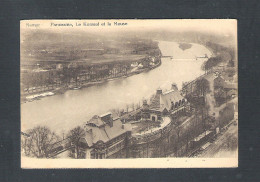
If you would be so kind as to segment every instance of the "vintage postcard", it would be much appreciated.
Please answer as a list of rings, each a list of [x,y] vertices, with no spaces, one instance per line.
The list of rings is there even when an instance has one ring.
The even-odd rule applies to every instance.
[[[229,19],[186,19],[112,20],[84,20],[21,20],[20,25],[21,131],[21,168],[205,168],[238,167],[238,87],[237,26],[237,21]]]

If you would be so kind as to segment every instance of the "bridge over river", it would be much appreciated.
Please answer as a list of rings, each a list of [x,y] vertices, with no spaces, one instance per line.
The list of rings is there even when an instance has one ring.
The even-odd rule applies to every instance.
[[[98,84],[85,88],[77,90],[69,90],[61,95],[54,95],[31,102],[23,103],[21,106],[21,125],[22,131],[24,131],[38,125],[43,125],[47,126],[58,134],[66,133],[70,129],[76,126],[81,125],[88,120],[94,115],[100,115],[112,109],[125,109],[127,105],[136,104],[145,99],[149,99],[155,92],[158,87],[162,88],[164,90],[169,89],[173,82],[177,83],[179,89],[181,89],[182,83],[190,81],[204,73],[201,69],[204,60],[196,60],[196,57],[205,55],[206,53],[210,58],[211,53],[208,49],[201,45],[196,44],[192,44],[192,47],[183,51],[179,48],[179,44],[175,42],[170,42],[162,41],[158,43],[163,56],[169,56],[174,58],[172,59],[166,57],[162,58],[162,65],[152,70],[135,75],[126,78],[122,78]]]

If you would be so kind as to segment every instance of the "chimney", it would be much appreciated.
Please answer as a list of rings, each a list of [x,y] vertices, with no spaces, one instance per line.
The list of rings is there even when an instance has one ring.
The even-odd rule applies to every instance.
[[[162,94],[162,89],[159,88],[159,90],[158,88],[156,94]]]
[[[177,84],[176,83],[172,83],[172,90],[176,91],[177,90],[178,90]]]
[[[113,127],[113,122],[112,118],[109,122],[109,126],[112,127]]]
[[[174,103],[175,102],[171,101],[171,109],[174,109]]]

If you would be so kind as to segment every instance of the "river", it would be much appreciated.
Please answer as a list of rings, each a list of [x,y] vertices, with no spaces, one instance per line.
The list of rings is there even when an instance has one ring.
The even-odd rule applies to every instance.
[[[179,43],[174,42],[159,41],[159,47],[163,56],[173,56],[173,59],[169,58],[162,58],[162,65],[152,70],[135,75],[126,78],[122,78],[88,87],[78,90],[69,90],[61,95],[56,95],[21,104],[21,129],[24,131],[38,125],[45,125],[57,133],[66,132],[76,126],[80,125],[89,120],[92,116],[96,114],[98,115],[107,112],[111,109],[122,108],[126,108],[126,104],[138,103],[154,94],[159,87],[165,90],[169,89],[174,81],[177,84],[180,90],[183,82],[190,81],[202,74],[201,66],[205,60],[205,58],[196,60],[196,56],[204,56],[206,53],[209,57],[213,54],[205,47],[198,44],[192,44],[192,47],[183,51],[179,47]]]

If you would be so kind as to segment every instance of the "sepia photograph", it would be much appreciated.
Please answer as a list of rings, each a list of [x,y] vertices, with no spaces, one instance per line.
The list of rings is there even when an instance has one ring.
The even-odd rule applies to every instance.
[[[238,167],[238,81],[237,20],[233,19],[155,19],[67,20],[20,20],[20,86],[21,130],[21,168],[173,168]]]

